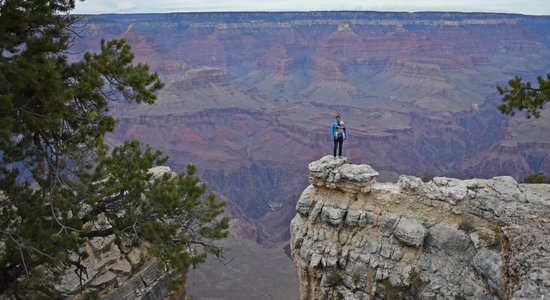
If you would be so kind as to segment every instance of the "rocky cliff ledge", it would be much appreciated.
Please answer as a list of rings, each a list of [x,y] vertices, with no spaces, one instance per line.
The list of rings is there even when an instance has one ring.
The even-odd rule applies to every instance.
[[[308,169],[309,185],[303,192],[296,206],[297,214],[291,224],[291,249],[300,282],[300,299],[539,299],[550,298],[550,184],[519,184],[511,177],[504,176],[487,179],[461,180],[437,176],[427,183],[414,176],[400,176],[398,183],[376,183],[378,173],[368,165],[349,164],[345,158],[326,156],[320,160],[310,163]]]
[[[114,234],[103,237],[97,237],[87,240],[82,249],[88,256],[79,262],[85,269],[81,274],[73,269],[67,269],[65,274],[61,279],[61,284],[57,286],[58,290],[66,295],[66,299],[92,299],[99,298],[107,300],[132,299],[164,299],[170,296],[170,299],[184,299],[186,290],[182,288],[178,291],[171,291],[168,287],[169,282],[164,271],[163,265],[153,254],[147,242],[136,246],[129,240],[117,239]],[[159,166],[148,169],[155,179],[167,173],[173,173],[169,167]],[[104,214],[100,214],[94,224],[107,229],[109,222]]]

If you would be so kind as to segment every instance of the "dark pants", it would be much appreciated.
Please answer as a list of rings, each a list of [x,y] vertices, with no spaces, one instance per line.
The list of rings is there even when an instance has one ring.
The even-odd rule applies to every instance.
[[[334,139],[334,146],[333,155],[336,156],[337,150],[338,147],[339,149],[338,156],[341,156],[342,154],[343,137],[339,137]]]

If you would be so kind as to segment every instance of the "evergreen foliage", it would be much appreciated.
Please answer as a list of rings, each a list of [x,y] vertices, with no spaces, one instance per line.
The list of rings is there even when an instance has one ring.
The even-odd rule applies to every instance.
[[[542,173],[538,172],[531,174],[524,178],[524,182],[527,183],[541,183],[550,184],[550,178],[546,176]]]
[[[68,14],[74,7],[74,0],[2,0],[0,5],[0,295],[18,299],[56,299],[64,296],[56,287],[62,274],[72,271],[85,277],[86,270],[81,262],[86,255],[81,246],[89,238],[115,235],[118,242],[131,241],[135,246],[147,242],[151,249],[165,264],[168,274],[204,262],[207,254],[220,255],[220,250],[212,241],[227,236],[228,220],[221,217],[223,206],[213,194],[205,195],[206,187],[195,174],[196,168],[190,165],[185,173],[174,175],[166,174],[155,179],[148,169],[166,162],[161,153],[134,141],[112,148],[105,142],[105,134],[114,129],[115,121],[108,113],[109,100],[124,99],[131,102],[152,104],[156,99],[155,94],[163,85],[156,73],[150,73],[146,64],[132,65],[133,55],[129,45],[123,40],[101,41],[101,51],[97,53],[84,53],[82,60],[71,62],[65,56],[74,35],[71,30],[76,19]]]
[[[504,103],[498,106],[498,108],[502,114],[513,116],[515,115],[516,111],[521,111],[525,109],[527,114],[527,118],[531,118],[532,115],[539,119],[541,110],[543,110],[546,104],[550,102],[550,73],[547,73],[546,79],[542,76],[537,77],[538,87],[533,87],[530,81],[522,82],[522,78],[518,76],[508,82],[508,86],[504,87],[496,86],[499,93],[503,96],[502,100]]]

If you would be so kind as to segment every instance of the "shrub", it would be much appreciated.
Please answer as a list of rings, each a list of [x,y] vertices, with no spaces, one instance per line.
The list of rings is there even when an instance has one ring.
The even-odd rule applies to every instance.
[[[467,218],[464,218],[458,225],[458,229],[463,231],[468,234],[473,232],[474,230],[475,232],[475,228],[471,219]]]
[[[336,295],[332,295],[330,299],[331,300],[343,300],[345,299],[344,295],[340,292],[337,292]]]
[[[98,300],[100,299],[99,295],[97,291],[91,290],[93,291],[89,291],[84,294],[84,299],[89,300]]]
[[[435,176],[435,174],[433,172],[429,171],[425,171],[421,177],[422,182],[428,182],[432,180]]]
[[[498,225],[495,225],[491,228],[491,232],[489,233],[486,232],[480,233],[479,237],[482,241],[486,242],[488,247],[494,249],[498,249],[500,246],[501,236],[500,232],[500,228]]]
[[[404,287],[401,283],[393,284],[388,278],[382,282],[378,282],[376,286],[376,299],[390,299],[394,300],[407,299],[419,299],[421,290],[423,287],[430,283],[430,281],[422,279],[419,272],[413,267],[409,273],[409,284]]]
[[[402,285],[398,283],[396,284],[392,284],[390,280],[388,279],[387,279],[382,282],[378,282],[377,285],[376,294],[377,298],[375,299],[396,299],[394,300],[404,299],[404,297],[402,289]]]
[[[328,274],[327,275],[327,284],[330,286],[334,286],[340,283],[342,280],[343,279],[341,274],[340,273],[336,268],[332,268]]]
[[[550,182],[550,178],[544,175],[543,173],[538,172],[536,173],[531,174],[524,178],[524,183],[533,183],[538,184],[542,183],[549,184]]]
[[[410,270],[409,275],[409,279],[410,285],[408,288],[409,292],[412,296],[416,298],[419,297],[420,291],[424,286],[430,283],[430,281],[428,280],[424,280],[420,277],[420,273],[416,271],[414,267]]]
[[[343,300],[344,298],[343,294],[335,289],[341,283],[343,278],[338,269],[337,268],[333,268],[328,272],[327,277],[327,284],[331,287],[330,291],[330,295],[326,294],[323,298],[325,300],[327,296],[329,300]]]
[[[356,286],[360,283],[361,277],[360,273],[356,272],[355,271],[352,275],[352,281],[355,286]]]

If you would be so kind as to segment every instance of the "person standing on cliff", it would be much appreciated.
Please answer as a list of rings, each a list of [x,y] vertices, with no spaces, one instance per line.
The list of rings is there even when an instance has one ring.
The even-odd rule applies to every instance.
[[[338,155],[340,158],[342,154],[342,150],[343,142],[347,137],[346,129],[344,123],[341,119],[340,115],[336,115],[335,118],[336,118],[335,122],[333,122],[331,129],[331,136],[334,141],[334,145],[333,154],[335,158],[337,153],[337,147],[338,149]]]

